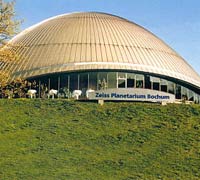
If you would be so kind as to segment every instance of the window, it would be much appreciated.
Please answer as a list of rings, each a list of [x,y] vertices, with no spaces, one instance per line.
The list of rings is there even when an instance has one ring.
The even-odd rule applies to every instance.
[[[147,89],[151,89],[152,87],[151,88],[152,84],[150,80],[150,76],[149,75],[145,75],[145,88]]]
[[[60,81],[59,85],[60,83],[59,92],[59,97],[69,97],[70,96],[69,92],[70,80],[70,76],[67,74],[63,74],[58,77],[60,77]]]
[[[182,86],[181,87],[181,99],[186,100],[188,100],[188,89]]]
[[[176,85],[176,99],[181,99],[181,86],[177,84]]]
[[[98,83],[97,87],[98,85],[98,90],[105,89],[107,89],[108,86],[107,81],[108,83],[107,78],[107,73],[105,72],[102,72],[98,73]]]
[[[127,73],[127,88],[134,88],[135,86],[135,74],[131,73]]]
[[[116,74],[115,72],[109,72],[108,75],[108,88],[116,88],[117,87],[117,83]]]
[[[118,88],[126,88],[127,87],[126,83],[127,81],[126,77],[126,73],[124,73],[118,72],[117,74]]]
[[[97,73],[96,72],[92,72],[90,73],[89,74],[89,89],[96,90],[97,90]]]
[[[168,92],[172,94],[175,94],[175,84],[172,82],[168,81]]]
[[[65,88],[69,89],[69,76],[65,74],[64,74],[60,76],[60,88]]]
[[[188,100],[190,101],[194,101],[194,92],[188,89]]]
[[[200,104],[200,96],[198,94],[194,93],[194,102],[198,104],[199,102]]]
[[[78,80],[79,82],[78,78],[78,74],[74,73],[72,74],[70,74],[70,89],[71,93],[73,90],[77,90],[79,88],[78,85]]]
[[[136,77],[136,88],[143,88],[144,86],[144,75],[141,75],[137,74]]]
[[[121,79],[119,80],[118,81],[118,88],[125,88],[126,82],[125,80]]]
[[[150,82],[151,80],[153,90],[160,90],[160,78],[154,77],[151,76],[150,78]]]
[[[87,88],[88,90],[88,73],[83,73],[79,74],[79,88],[82,92],[83,97],[86,93]]]
[[[161,89],[161,91],[166,92],[168,91],[168,81],[164,79],[161,79],[160,83]]]

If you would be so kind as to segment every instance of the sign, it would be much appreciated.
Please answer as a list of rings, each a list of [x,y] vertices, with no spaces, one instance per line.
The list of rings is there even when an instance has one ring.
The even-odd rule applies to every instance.
[[[99,99],[106,100],[111,100],[130,101],[140,101],[159,102],[174,102],[175,100],[175,95],[173,94],[168,93],[155,90],[139,88],[117,88],[113,89],[107,89],[95,91],[88,94],[88,99],[93,100],[101,100]]]

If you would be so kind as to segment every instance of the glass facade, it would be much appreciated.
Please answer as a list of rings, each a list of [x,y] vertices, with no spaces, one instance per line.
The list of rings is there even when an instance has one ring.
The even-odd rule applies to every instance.
[[[97,73],[95,72],[90,72],[88,73],[89,75],[89,81],[88,85],[89,89],[97,90],[97,81],[98,83],[97,77]]]
[[[125,73],[117,72],[117,87],[120,88],[127,88],[127,76],[126,75],[128,74]]]
[[[139,88],[144,88],[144,75],[136,74],[136,86],[134,87]]]
[[[200,103],[200,95],[185,87],[172,81],[165,79],[149,75],[136,73],[116,72],[82,72],[78,73],[67,73],[51,75],[43,77],[39,77],[37,80],[38,88],[38,97],[44,97],[46,92],[47,94],[50,89],[57,89],[58,91],[62,91],[66,94],[72,93],[73,90],[82,90],[82,97],[86,97],[86,91],[89,89],[94,90],[98,90],[116,88],[143,88],[161,91],[173,94],[175,94],[176,99],[182,100],[193,101],[196,103]]]
[[[136,79],[134,78],[136,78],[134,73],[127,73],[127,88],[134,88],[135,86]]]
[[[98,84],[97,89],[99,90],[103,89],[107,89],[108,75],[108,73],[104,72],[100,72],[98,73],[97,74],[97,80]]]

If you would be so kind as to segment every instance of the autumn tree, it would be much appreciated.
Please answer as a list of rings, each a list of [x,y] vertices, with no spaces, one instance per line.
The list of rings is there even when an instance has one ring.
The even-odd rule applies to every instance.
[[[7,2],[2,1],[4,0],[0,0],[0,45],[3,45],[9,40],[18,32],[18,28],[20,23],[20,21],[16,20],[15,17],[16,16],[15,14],[14,7],[15,1]]]
[[[1,88],[6,85],[7,81],[8,80],[10,76],[9,72],[5,72],[3,68],[1,67],[5,66],[3,65],[9,62],[14,61],[17,59],[17,55],[15,51],[15,47],[14,49],[11,44],[8,43],[8,42],[18,31],[19,24],[21,23],[20,21],[16,20],[16,16],[14,8],[15,2],[16,1],[9,1],[6,2],[2,0],[0,0],[0,88]]]

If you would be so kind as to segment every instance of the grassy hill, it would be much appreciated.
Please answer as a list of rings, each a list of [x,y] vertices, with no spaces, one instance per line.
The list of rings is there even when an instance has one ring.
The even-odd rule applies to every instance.
[[[72,179],[77,180],[91,180],[95,179],[104,180],[133,180],[139,179],[187,180],[200,179],[200,105],[173,105],[161,106],[157,104],[129,103],[114,103],[108,102],[102,107],[95,103],[60,100],[39,100],[21,99],[19,100],[0,100],[0,179],[4,180],[8,179],[27,180],[31,179],[52,180]]]

